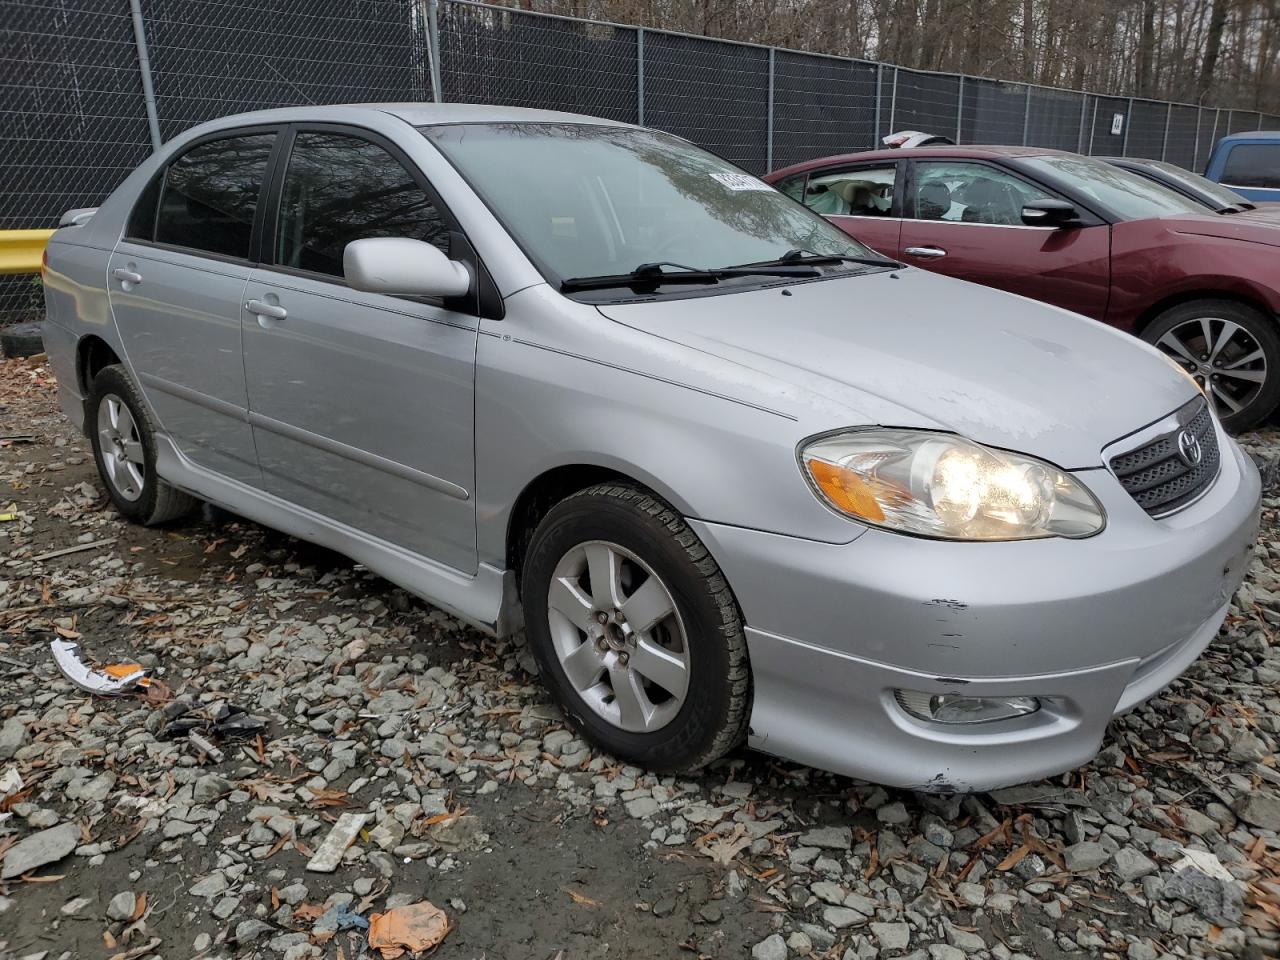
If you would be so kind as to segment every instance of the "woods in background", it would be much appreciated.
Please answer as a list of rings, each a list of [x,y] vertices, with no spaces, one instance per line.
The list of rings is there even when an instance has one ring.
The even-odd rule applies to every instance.
[[[1280,113],[1280,91],[1275,83],[1280,42],[1280,0],[504,0],[510,6],[881,61],[904,66],[1111,93]]]

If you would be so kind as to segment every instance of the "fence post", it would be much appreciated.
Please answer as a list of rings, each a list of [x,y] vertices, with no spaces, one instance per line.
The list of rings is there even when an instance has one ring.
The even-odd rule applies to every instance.
[[[1198,172],[1199,164],[1199,148],[1201,129],[1201,125],[1203,110],[1202,106],[1197,103],[1197,120],[1193,151],[1193,157],[1192,172]]]
[[[644,47],[645,27],[637,27],[637,34],[637,123],[642,127],[645,123],[645,73],[644,68],[645,60]]]
[[[875,117],[873,135],[871,142],[871,147],[874,148],[879,141],[881,124],[882,82],[884,66],[883,63],[877,63],[876,70]]]
[[[770,47],[768,51],[768,82],[766,164],[766,170],[770,172],[773,168],[774,126],[775,69],[775,48]]]
[[[1092,121],[1090,128],[1089,136],[1088,155],[1093,156],[1094,136],[1096,131],[1098,104],[1099,99],[1095,94],[1094,99]]]
[[[1085,143],[1084,139],[1085,127],[1089,98],[1087,93],[1081,92],[1081,107],[1078,128],[1077,153],[1085,153]]]
[[[1161,154],[1160,158],[1162,162],[1167,160],[1167,151],[1169,136],[1172,108],[1172,103],[1167,104],[1166,118],[1163,137]]]
[[[1134,98],[1129,97],[1124,124],[1122,142],[1121,156],[1128,157],[1128,147],[1133,111]]]
[[[159,150],[162,144],[160,133],[144,23],[140,4],[140,0],[130,0],[131,14],[147,121],[153,150]]]
[[[965,75],[960,74],[958,80],[957,106],[956,129],[955,143],[959,144],[962,140],[962,121],[964,101],[964,85]]]
[[[895,128],[896,106],[896,99],[898,83],[898,76],[899,70],[897,66],[893,66],[893,86],[891,96],[889,123],[889,132],[893,133]]]
[[[1022,138],[1022,145],[1026,146],[1028,144],[1031,101],[1031,85],[1027,83],[1024,101],[1024,118]]]
[[[442,102],[443,98],[438,19],[439,0],[428,0],[428,54],[431,76],[433,101],[437,103]]]

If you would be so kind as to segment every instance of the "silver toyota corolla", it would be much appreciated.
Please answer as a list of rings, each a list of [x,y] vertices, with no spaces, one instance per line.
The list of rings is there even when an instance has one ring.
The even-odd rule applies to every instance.
[[[48,246],[46,340],[65,412],[87,434],[112,501],[127,518],[152,525],[183,515],[198,497],[345,554],[484,630],[501,635],[524,628],[550,689],[581,733],[617,756],[656,769],[696,768],[739,744],[873,781],[928,790],[983,789],[1078,767],[1096,752],[1109,719],[1170,684],[1212,639],[1243,576],[1258,525],[1259,477],[1184,374],[1139,341],[1059,309],[914,269],[879,256],[752,176],[670,134],[573,115],[469,106],[375,105],[287,109],[234,116],[190,130],[146,161],[95,211],[73,211]]]

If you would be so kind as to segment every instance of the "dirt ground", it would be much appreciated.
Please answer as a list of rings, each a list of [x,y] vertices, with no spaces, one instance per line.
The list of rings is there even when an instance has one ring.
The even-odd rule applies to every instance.
[[[664,957],[871,958],[1057,957],[1276,956],[1280,893],[1280,780],[1273,753],[1280,724],[1280,662],[1272,646],[1280,617],[1273,501],[1267,501],[1266,529],[1253,576],[1216,645],[1176,688],[1114,725],[1101,757],[1087,768],[1021,791],[961,798],[888,791],[742,750],[693,777],[658,777],[620,764],[576,739],[541,690],[523,643],[490,640],[343,558],[209,507],[163,530],[121,523],[103,495],[87,444],[57,412],[50,372],[39,359],[0,362],[0,516],[0,587],[0,776],[13,769],[24,785],[0,801],[0,868],[40,831],[78,823],[75,849],[0,884],[0,958],[372,957],[363,928],[328,933],[323,914],[345,906],[362,918],[424,900],[446,911],[450,930],[432,957],[549,960]],[[64,681],[47,647],[57,635],[77,639],[95,662],[139,661],[161,682],[137,697],[93,698]],[[225,759],[213,763],[183,737],[164,736],[165,708],[183,694],[211,714],[226,700],[265,720],[261,737],[220,740]],[[1187,848],[1206,851],[1228,870],[1205,902],[1176,891],[1176,864]],[[367,812],[366,826],[332,874],[304,869],[338,816]],[[1268,433],[1247,439],[1260,452],[1280,450]],[[87,548],[41,560],[50,550]]]

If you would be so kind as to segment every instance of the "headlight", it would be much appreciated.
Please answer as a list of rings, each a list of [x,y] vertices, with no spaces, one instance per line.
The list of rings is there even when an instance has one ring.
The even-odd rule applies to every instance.
[[[800,463],[818,496],[839,513],[887,529],[941,539],[992,541],[1052,537],[1084,538],[1102,530],[1105,521],[1101,506],[1081,483],[1050,464],[1025,456],[989,448],[953,435],[897,429],[868,429],[820,438],[800,448]]]

